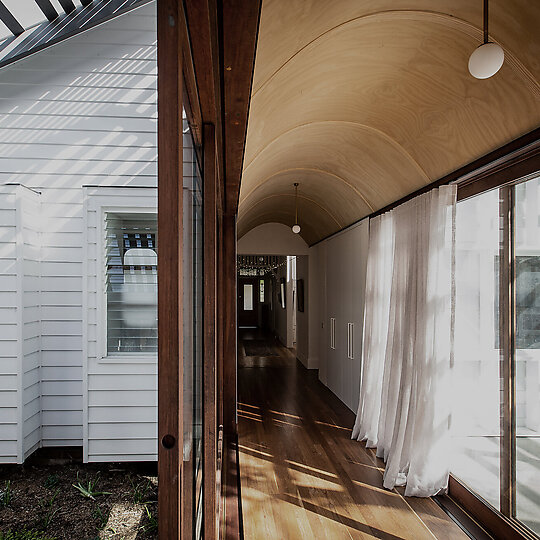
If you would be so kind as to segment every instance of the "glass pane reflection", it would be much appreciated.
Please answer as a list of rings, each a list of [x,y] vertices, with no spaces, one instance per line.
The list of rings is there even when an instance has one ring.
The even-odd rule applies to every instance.
[[[515,234],[516,318],[516,429],[517,433],[516,450],[516,517],[540,535],[540,178],[515,186]]]
[[[498,191],[493,191],[459,203],[456,212],[456,289],[454,386],[457,398],[453,400],[453,432],[455,448],[451,470],[453,474],[495,507],[499,509],[500,447],[500,413],[498,327],[499,202]]]

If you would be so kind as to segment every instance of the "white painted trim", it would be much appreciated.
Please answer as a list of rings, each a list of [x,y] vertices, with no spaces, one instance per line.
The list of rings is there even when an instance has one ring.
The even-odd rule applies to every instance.
[[[146,356],[126,356],[114,355],[104,356],[98,359],[100,363],[113,364],[132,364],[132,363],[156,365],[157,361],[157,354],[152,356],[144,355]]]
[[[83,452],[83,462],[88,464],[89,450],[88,405],[88,195],[87,190],[83,189],[83,248],[82,271],[83,275],[82,284],[82,390],[82,394]]]
[[[24,444],[23,427],[23,415],[24,411],[23,398],[23,376],[24,372],[23,367],[23,319],[24,297],[23,292],[24,255],[23,251],[24,247],[22,215],[22,200],[21,187],[17,186],[14,190],[15,198],[16,226],[16,272],[17,290],[19,293],[17,296],[17,340],[18,344],[17,353],[17,455],[17,463],[22,464],[24,459],[23,442]]]

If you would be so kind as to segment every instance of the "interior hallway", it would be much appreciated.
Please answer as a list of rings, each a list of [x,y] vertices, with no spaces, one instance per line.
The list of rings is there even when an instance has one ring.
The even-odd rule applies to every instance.
[[[389,540],[406,539],[463,539],[468,537],[432,499],[404,498],[397,490],[389,491],[382,489],[383,462],[360,443],[350,440],[351,428],[354,422],[354,414],[318,380],[316,372],[306,370],[295,358],[294,353],[259,331],[240,329],[238,382],[239,402],[239,453],[244,534],[246,540],[301,539],[378,538]]]

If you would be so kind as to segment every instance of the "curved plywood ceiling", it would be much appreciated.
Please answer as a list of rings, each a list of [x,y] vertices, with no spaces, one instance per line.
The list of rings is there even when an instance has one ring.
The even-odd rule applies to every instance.
[[[320,0],[263,0],[240,198],[238,225],[239,236],[264,222],[294,223],[294,182],[299,182],[299,212],[303,238],[310,244],[395,201],[540,125],[540,41],[536,34],[540,21],[540,4],[522,0],[490,0],[490,39],[501,43],[507,56],[501,71],[489,80],[475,80],[467,71],[468,56],[482,41],[482,0],[441,1],[431,0],[400,2],[398,11],[394,1]]]

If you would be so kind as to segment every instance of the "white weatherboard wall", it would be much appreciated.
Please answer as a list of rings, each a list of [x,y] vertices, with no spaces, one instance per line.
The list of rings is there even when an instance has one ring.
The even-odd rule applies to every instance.
[[[20,318],[19,301],[17,293],[18,272],[17,233],[17,213],[16,204],[17,196],[14,189],[10,186],[1,186],[0,191],[0,253],[1,259],[0,282],[0,358],[2,369],[0,375],[0,428],[2,435],[0,442],[0,459],[1,463],[20,462],[21,458],[19,423],[20,397],[19,382],[20,351],[18,340],[20,333]]]
[[[156,186],[157,129],[157,81],[155,4],[151,3],[0,70],[0,184],[18,183],[41,192],[41,341],[41,441],[43,446],[71,446],[83,444],[83,249],[85,234],[82,185],[123,187]],[[13,329],[8,322],[0,337],[0,356],[6,358],[2,381],[7,387],[11,360],[19,353],[15,342],[9,336]],[[15,294],[12,286],[13,278],[7,276],[0,287],[1,317],[8,317]],[[13,396],[7,390],[2,396],[0,420],[11,426],[10,410],[16,406]],[[8,265],[12,256],[10,244],[0,239],[0,265]],[[120,443],[112,441],[108,451],[111,458],[124,459]],[[31,359],[36,340],[29,337],[23,353]],[[0,441],[0,447],[6,445],[6,454],[13,453],[13,445]],[[2,427],[1,441],[7,441],[9,430]],[[32,333],[38,327],[28,319],[27,330]],[[29,372],[26,378],[30,389],[33,375]]]
[[[22,344],[20,373],[22,394],[22,450],[24,459],[41,445],[41,398],[42,388],[41,365],[41,301],[40,297],[41,275],[41,240],[39,230],[41,218],[41,198],[39,194],[20,185],[18,189],[19,203],[17,207],[19,214],[18,225],[21,231],[18,240],[20,274],[22,278],[22,288],[23,294],[19,295],[20,303],[22,334]]]
[[[353,411],[357,410],[362,362],[362,340],[369,226],[367,219],[357,225],[315,246],[310,249],[310,280],[313,290],[309,297],[311,302],[310,321],[310,339],[313,346],[317,346],[320,355],[318,359],[320,380]],[[335,319],[335,348],[331,348],[330,331],[331,318]],[[348,324],[352,324],[352,332],[349,336]]]
[[[153,188],[143,189],[94,187],[85,189],[85,224],[86,238],[85,245],[84,312],[83,347],[86,360],[83,371],[83,389],[84,461],[148,461],[157,459],[157,358],[155,354],[145,357],[107,356],[106,338],[105,251],[105,212],[124,213],[157,213],[157,190]]]
[[[37,227],[40,219],[40,194],[21,185],[0,186],[0,362],[2,368],[0,375],[0,462],[9,463],[15,462],[20,463],[39,446],[41,441],[40,372],[40,308],[39,287],[40,265],[40,239]]]

